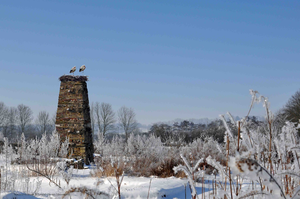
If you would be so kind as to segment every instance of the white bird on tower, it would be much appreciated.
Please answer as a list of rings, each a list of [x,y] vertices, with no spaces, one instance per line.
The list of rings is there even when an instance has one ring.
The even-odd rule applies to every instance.
[[[84,66],[83,64],[80,68],[79,72],[83,72],[86,68],[85,64]]]
[[[70,73],[73,73],[73,76],[75,71],[76,71],[76,66],[75,66],[71,68],[73,69],[70,70]]]

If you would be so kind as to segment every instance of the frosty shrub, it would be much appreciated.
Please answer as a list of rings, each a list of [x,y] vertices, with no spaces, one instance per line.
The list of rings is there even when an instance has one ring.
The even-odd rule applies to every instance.
[[[151,169],[151,175],[152,175],[165,178],[166,177],[176,176],[177,177],[185,177],[183,173],[182,172],[176,173],[174,172],[173,168],[181,163],[181,160],[179,155],[178,157],[179,151],[176,147],[176,150],[174,150],[168,149],[166,156],[157,164],[157,166]]]
[[[223,145],[219,145],[219,143],[211,137],[205,137],[203,138],[199,138],[195,140],[191,143],[184,147],[182,147],[181,152],[185,157],[189,157],[195,161],[204,158],[204,159],[210,156],[217,160],[217,161],[222,162],[225,166],[225,160],[223,152],[224,150]]]
[[[202,158],[195,162],[192,161],[191,164],[182,154],[180,155],[184,163],[184,165],[180,165],[173,168],[175,173],[176,173],[179,171],[183,171],[186,175],[187,176],[191,192],[192,198],[192,199],[196,199],[197,195],[197,192],[195,186],[195,180],[203,173],[199,171],[198,170],[199,165],[204,162],[204,159]]]
[[[127,141],[126,151],[131,160],[132,160],[133,170],[136,174],[144,176],[148,176],[151,175],[151,170],[159,166],[167,154],[167,150],[164,147],[160,139],[161,138],[157,138],[153,135],[149,137],[139,135],[135,136],[131,134]]]
[[[103,150],[102,154],[105,159],[106,157],[109,162],[110,160],[110,156],[119,157],[124,156],[125,154],[125,139],[119,136],[114,136],[111,142],[103,141]]]
[[[240,121],[235,121],[229,113],[227,114],[238,130],[238,135],[233,134],[232,128],[228,124],[224,116],[220,115],[226,130],[224,134],[225,146],[222,151],[226,159],[226,167],[222,166],[215,158],[210,156],[205,159],[207,163],[215,168],[219,172],[220,176],[219,182],[215,184],[216,189],[213,195],[224,198],[232,198],[236,196],[239,198],[299,198],[300,169],[299,164],[299,138],[297,135],[298,123],[286,122],[285,126],[279,129],[273,125],[274,117],[270,109],[270,105],[268,99],[263,96],[259,96],[258,92],[250,90],[252,97],[250,108],[247,116]],[[266,121],[264,127],[258,126],[256,129],[251,120],[248,120],[248,116],[254,104],[262,102],[266,112]],[[244,182],[251,182],[252,186],[247,189],[241,189]]]
[[[12,146],[9,143],[8,138],[4,137],[4,141],[2,149],[2,152],[3,156],[1,156],[1,160],[2,159],[0,163],[1,169],[1,189],[4,190],[10,190],[14,189],[14,179],[13,179],[15,176],[12,177],[11,174],[13,169],[11,164],[14,159],[15,153]]]
[[[195,161],[199,159],[208,157],[209,155],[225,165],[224,150],[224,146],[220,145],[212,137],[205,137],[197,139],[185,146],[167,146],[163,143],[162,143],[160,138],[153,135],[145,136],[147,135],[137,135],[131,134],[128,138],[127,143],[121,136],[116,136],[109,142],[103,139],[95,141],[95,147],[97,150],[97,158],[95,158],[97,166],[103,168],[106,176],[112,171],[106,171],[109,167],[110,161],[112,157],[117,158],[121,158],[126,164],[124,169],[127,175],[144,176],[149,176],[153,175],[161,177],[169,177],[175,175],[174,171],[173,167],[183,163],[182,160],[178,154],[182,153],[185,157],[191,157]],[[97,176],[103,176],[101,169],[94,173]],[[181,176],[181,173],[180,173],[175,176]]]
[[[53,131],[49,138],[45,133],[40,140],[36,139],[32,140],[26,145],[26,149],[25,151],[26,157],[23,156],[27,169],[38,176],[42,176],[48,179],[52,183],[59,187],[60,187],[57,181],[56,175],[58,174],[57,162],[62,160],[58,158],[66,158],[68,150],[69,142],[67,138],[64,143],[61,144],[59,134],[55,131]]]
[[[165,177],[169,177],[174,175],[173,167],[179,164],[179,158],[176,153],[179,153],[179,149],[175,147],[173,148],[164,146],[160,139],[160,138],[153,136],[155,135],[145,136],[131,134],[128,138],[127,143],[122,137],[116,136],[114,137],[111,142],[105,141],[99,141],[95,144],[97,149],[102,149],[97,151],[99,154],[96,159],[97,163],[97,167],[102,167],[105,173],[112,173],[105,170],[109,169],[109,167],[111,158],[121,158],[126,164],[124,170],[127,175],[146,176],[155,175]],[[103,173],[100,169],[98,173]]]
[[[126,162],[125,143],[125,139],[119,136],[114,136],[110,143],[109,141],[104,139],[104,137],[98,135],[98,139],[94,142],[95,148],[95,155],[96,170],[91,174],[98,177],[105,176],[111,176],[115,173],[114,172],[111,166],[111,162],[112,158],[124,160],[124,162]]]

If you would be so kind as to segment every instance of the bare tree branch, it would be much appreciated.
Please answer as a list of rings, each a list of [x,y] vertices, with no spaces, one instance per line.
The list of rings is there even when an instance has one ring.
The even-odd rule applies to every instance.
[[[95,116],[97,127],[100,134],[101,132],[102,136],[105,136],[106,133],[112,130],[113,130],[115,121],[115,113],[114,113],[111,105],[107,103],[102,103],[96,102],[96,103],[93,108],[93,109]]]
[[[33,117],[32,114],[33,116],[32,110],[27,106],[23,104],[19,104],[17,108],[17,119],[19,126],[19,133],[25,133],[26,128],[28,124],[32,121]]]
[[[49,133],[51,130],[51,122],[50,117],[48,112],[44,111],[40,111],[37,118],[36,122],[38,131],[40,131],[38,132],[42,134],[45,133]]]
[[[121,128],[125,131],[126,142],[128,138],[130,133],[133,133],[136,129],[137,131],[137,123],[135,117],[135,113],[133,109],[132,108],[128,108],[124,106],[120,108],[118,112],[118,117]]]

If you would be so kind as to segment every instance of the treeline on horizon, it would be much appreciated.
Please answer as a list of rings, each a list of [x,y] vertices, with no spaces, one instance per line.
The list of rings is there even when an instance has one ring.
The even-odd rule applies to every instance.
[[[162,142],[168,145],[176,145],[184,143],[189,143],[198,138],[211,137],[215,140],[220,143],[224,142],[224,133],[226,130],[221,119],[217,119],[205,124],[197,124],[184,119],[182,122],[176,122],[171,125],[164,123],[157,123],[153,124],[148,132],[141,132],[138,126],[134,109],[123,106],[116,112],[114,111],[109,103],[101,103],[97,102],[90,105],[92,131],[95,139],[100,137],[105,138],[110,141],[117,135],[123,137],[127,140],[130,134],[134,134],[153,135],[160,138]],[[24,133],[26,139],[40,138],[45,133],[50,135],[55,128],[56,113],[52,117],[47,111],[40,111],[34,119],[31,107],[21,104],[16,107],[7,107],[4,102],[0,102],[0,141],[3,137],[7,137],[11,143],[17,143],[22,133]],[[281,129],[284,125],[286,121],[294,122],[298,123],[300,118],[300,89],[291,97],[283,108],[277,111],[275,115],[272,116],[273,124],[276,128]],[[266,127],[266,121],[253,116],[248,116],[247,120],[253,124],[253,128],[262,128]],[[233,129],[233,133],[237,135],[237,128],[228,117],[227,124]],[[264,128],[260,130],[264,133]]]

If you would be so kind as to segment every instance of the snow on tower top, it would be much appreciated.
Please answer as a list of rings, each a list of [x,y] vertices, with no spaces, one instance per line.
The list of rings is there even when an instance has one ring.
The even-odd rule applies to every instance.
[[[64,75],[62,76],[58,79],[62,82],[71,81],[77,81],[84,82],[88,81],[88,77],[86,76],[78,76],[68,75]]]

